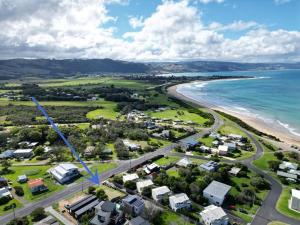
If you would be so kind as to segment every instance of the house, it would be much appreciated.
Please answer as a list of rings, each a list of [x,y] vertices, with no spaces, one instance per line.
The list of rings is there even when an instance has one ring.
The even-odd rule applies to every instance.
[[[202,147],[201,145],[199,149],[202,151],[200,152],[210,152],[210,148],[204,145],[202,145]]]
[[[148,180],[139,181],[136,183],[137,189],[139,193],[142,193],[143,191],[146,187],[150,187],[154,185],[152,181],[153,180],[148,179]]]
[[[230,171],[229,170],[229,174],[234,175],[232,176],[237,176],[238,174],[241,170],[241,168],[237,167],[232,167]]]
[[[87,146],[85,150],[84,151],[84,155],[87,156],[91,156],[93,153],[95,149],[95,146]]]
[[[122,199],[123,206],[124,208],[124,212],[133,216],[137,216],[141,214],[143,211],[145,207],[145,205],[141,197],[140,197],[136,195],[129,195]]]
[[[120,224],[120,223],[123,219],[123,212],[118,210],[115,203],[108,201],[101,201],[95,208],[95,215],[89,224],[92,225],[106,225],[110,224],[111,225],[116,224]]]
[[[228,154],[228,150],[229,150],[228,146],[224,145],[219,145],[218,148],[218,154],[222,156],[224,156]]]
[[[155,164],[157,163],[151,163],[153,164],[146,165],[143,170],[144,170],[146,174],[150,174],[154,172],[158,172],[160,169],[159,165]]]
[[[28,179],[26,175],[22,175],[18,176],[18,177],[17,181],[20,183],[25,183],[29,180]]]
[[[4,159],[13,158],[14,154],[13,156],[14,150],[7,150],[3,152],[0,154],[0,159]]]
[[[130,141],[131,140],[126,139],[122,141],[124,142],[123,143],[128,150],[133,151],[141,149],[141,146]]]
[[[190,138],[186,138],[180,141],[180,144],[183,149],[186,150],[190,148],[192,148],[196,146],[199,142],[195,139],[188,137]]]
[[[282,170],[289,170],[287,169],[297,170],[298,168],[298,164],[285,161],[284,161],[279,165],[279,169]]]
[[[126,222],[125,225],[150,225],[150,223],[146,220],[143,218],[139,216],[137,217],[136,217],[132,219],[131,220]]]
[[[0,177],[0,188],[5,187],[7,187],[8,186],[8,182],[7,181],[4,177]]]
[[[230,142],[228,143],[224,143],[224,145],[228,147],[228,151],[230,152],[236,150],[237,146],[236,147],[236,143]]]
[[[228,137],[233,140],[240,141],[244,139],[245,138],[241,135],[235,134],[229,134]]]
[[[135,181],[139,178],[138,174],[134,173],[132,174],[127,174],[123,176],[123,183],[125,183],[129,181]]]
[[[183,158],[176,163],[176,165],[182,167],[186,167],[191,164],[192,164],[191,160],[189,158],[185,157]]]
[[[300,190],[292,189],[291,191],[292,193],[290,202],[291,208],[295,210],[300,211]]]
[[[214,146],[218,146],[220,142],[217,140],[216,140],[212,142],[213,147]]]
[[[179,194],[173,195],[169,197],[169,200],[170,208],[175,211],[182,209],[189,209],[191,206],[191,202],[187,195],[185,193],[181,193]]]
[[[160,187],[159,187],[152,189],[152,197],[155,201],[160,202],[165,196],[169,196],[171,193],[170,189],[166,186],[162,186]]]
[[[203,211],[201,213],[200,211],[201,221],[206,225],[225,225],[229,224],[229,218],[228,216],[222,208],[214,205],[210,205],[210,206],[205,207]]]
[[[93,212],[96,205],[97,205],[101,202],[100,201],[96,196],[92,195],[89,195],[70,205],[65,205],[65,207],[69,213],[71,215],[77,219],[81,217],[83,215],[90,212]]]
[[[215,133],[213,132],[208,136],[216,139],[218,139],[222,136],[218,133]]]
[[[287,179],[291,179],[292,181],[296,181],[298,176],[295,174],[288,173],[283,171],[279,171],[278,169],[277,174],[278,176],[285,177]]]
[[[29,180],[27,183],[32,194],[39,193],[37,192],[42,192],[48,190],[48,187],[46,186],[41,178],[37,179]]]
[[[62,163],[55,167],[50,169],[49,172],[55,180],[56,179],[59,183],[63,184],[69,182],[76,177],[80,175],[79,174],[78,167],[73,164],[69,163]]]
[[[5,196],[8,197],[12,198],[13,197],[8,188],[9,187],[4,187],[0,188],[0,198],[5,197]]]
[[[218,163],[213,161],[209,161],[205,163],[204,163],[199,166],[201,170],[202,169],[210,172],[213,172],[217,170],[218,168]]]
[[[19,149],[13,152],[13,156],[16,158],[29,158],[33,156],[33,149]]]
[[[227,185],[217,181],[212,181],[203,191],[203,196],[208,199],[211,204],[214,204],[219,206],[222,205],[227,194],[231,188],[231,186]]]

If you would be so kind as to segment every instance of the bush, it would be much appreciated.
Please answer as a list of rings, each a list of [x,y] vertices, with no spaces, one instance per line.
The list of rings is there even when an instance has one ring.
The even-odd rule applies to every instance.
[[[113,177],[113,182],[123,185],[123,180],[121,176],[116,175],[116,176]]]
[[[7,203],[11,200],[11,198],[7,196],[4,196],[0,198],[0,205],[3,205]]]
[[[136,188],[136,183],[132,181],[128,181],[126,182],[125,182],[124,186],[129,189],[131,190],[135,190]]]
[[[269,189],[270,185],[264,178],[258,177],[254,177],[251,182],[251,186],[252,185],[258,189]]]
[[[89,188],[88,186],[88,193],[90,194],[94,194],[96,189],[94,186],[90,186]]]
[[[13,220],[6,224],[9,225],[29,225],[29,221],[27,217],[23,217],[21,218],[17,218]]]
[[[32,217],[32,221],[39,221],[46,217],[46,215],[44,209],[41,207],[40,207],[36,209],[29,215]]]
[[[20,196],[24,196],[24,191],[22,187],[20,186],[16,186],[14,187],[16,195]]]
[[[98,191],[97,189],[96,196],[101,200],[107,200],[108,198],[108,197],[103,189],[99,189]]]

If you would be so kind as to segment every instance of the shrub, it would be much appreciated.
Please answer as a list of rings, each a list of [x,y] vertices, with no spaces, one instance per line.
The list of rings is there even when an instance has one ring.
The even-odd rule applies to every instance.
[[[22,187],[20,186],[16,186],[14,187],[16,195],[21,196],[23,196],[24,195],[24,191]]]
[[[46,215],[44,209],[41,207],[40,207],[36,209],[29,215],[31,216],[33,221],[39,221],[46,217]]]
[[[7,196],[4,196],[0,198],[0,205],[3,205],[7,203],[11,200],[11,198]]]

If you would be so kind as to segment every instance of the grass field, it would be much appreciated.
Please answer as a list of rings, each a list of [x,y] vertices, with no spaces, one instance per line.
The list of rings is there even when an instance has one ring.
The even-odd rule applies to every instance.
[[[224,125],[221,126],[219,130],[220,133],[224,135],[235,134],[241,135],[245,137],[247,137],[247,135],[239,128],[238,128],[236,124],[228,120],[224,120]]]
[[[174,156],[166,156],[168,157],[164,157],[157,160],[154,162],[156,163],[160,166],[164,166],[168,165],[172,163],[176,163],[179,159],[180,161],[180,157]]]
[[[166,171],[166,173],[170,176],[176,177],[180,177],[179,172],[178,174],[178,169],[173,168]]]
[[[264,152],[262,156],[258,159],[254,161],[253,162],[254,165],[259,168],[263,170],[267,170],[269,169],[268,162],[269,161],[273,160],[277,160],[278,159],[274,156],[274,152],[269,150],[268,148],[264,147]]]
[[[113,85],[116,87],[128,88],[135,89],[139,90],[139,89],[143,90],[150,87],[155,86],[150,84],[134,80],[128,80],[120,78],[108,77],[98,77],[100,78],[94,77],[93,78],[89,77],[87,78],[67,79],[58,80],[54,80],[46,82],[41,82],[38,84],[42,87],[57,87],[68,86],[89,85],[99,85],[108,86]]]
[[[16,208],[18,208],[22,207],[22,204],[17,200],[15,199],[13,199],[6,204],[0,206],[0,216],[4,214],[6,214],[13,211],[12,209],[8,210],[4,210],[4,208],[5,206],[9,206],[13,204],[17,205],[16,206]]]
[[[20,186],[23,188],[24,192],[24,199],[28,200],[29,201],[34,201],[39,200],[45,198],[50,195],[57,191],[61,190],[65,187],[62,185],[58,185],[50,178],[44,177],[47,173],[46,171],[52,166],[30,166],[32,167],[24,166],[19,166],[17,167],[11,167],[12,170],[15,171],[13,174],[4,175],[6,178],[13,182],[13,186]],[[24,175],[22,174],[28,175],[26,176],[30,179],[43,178],[45,184],[48,188],[49,190],[45,192],[38,194],[34,195],[31,193],[27,183],[21,184],[17,182],[17,179],[19,175]]]
[[[119,191],[112,188],[108,187],[104,185],[101,185],[100,188],[97,189],[101,189],[104,190],[109,199],[110,200],[111,200],[118,197],[124,197],[125,195],[125,194]]]
[[[168,211],[161,214],[161,215],[159,219],[159,224],[162,225],[191,225],[193,224],[187,221],[183,218],[177,214],[173,212]]]
[[[89,112],[86,116],[87,118],[92,120],[95,119],[101,118],[115,120],[119,114],[119,113],[114,111],[115,105],[112,104],[112,106],[105,106],[105,108],[101,109],[97,109]]]
[[[215,139],[212,137],[208,137],[204,138],[201,138],[197,140],[199,141],[204,144],[204,145],[208,147],[212,147],[212,143]]]
[[[289,210],[288,204],[289,200],[291,197],[291,187],[285,187],[282,192],[278,201],[277,200],[276,208],[278,211],[285,215],[293,218],[296,219],[300,220],[300,213],[297,212],[290,209]]]
[[[163,118],[175,120],[181,120],[187,122],[187,121],[191,121],[198,124],[203,124],[208,120],[204,118],[197,114],[188,112],[186,109],[181,109],[183,108],[176,110],[167,110],[160,112],[148,112],[148,115],[152,117]]]

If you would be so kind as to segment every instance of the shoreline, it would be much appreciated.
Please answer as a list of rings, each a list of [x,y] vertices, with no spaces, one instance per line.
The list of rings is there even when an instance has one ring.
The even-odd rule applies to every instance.
[[[250,126],[264,133],[272,135],[278,138],[285,143],[291,145],[295,145],[300,146],[300,137],[297,138],[296,136],[292,134],[287,131],[283,131],[284,128],[280,129],[281,128],[275,128],[269,123],[260,119],[252,117],[228,110],[225,109],[216,105],[214,105],[208,102],[202,101],[198,99],[196,100],[192,98],[186,96],[178,92],[177,89],[178,87],[188,83],[181,83],[183,84],[178,84],[170,87],[167,89],[167,93],[172,96],[185,101],[191,102],[199,106],[202,106],[210,109],[216,111],[214,110],[220,111],[238,118],[245,122],[246,123]],[[203,81],[199,81],[200,84]],[[207,82],[211,82],[209,81],[204,81]]]

